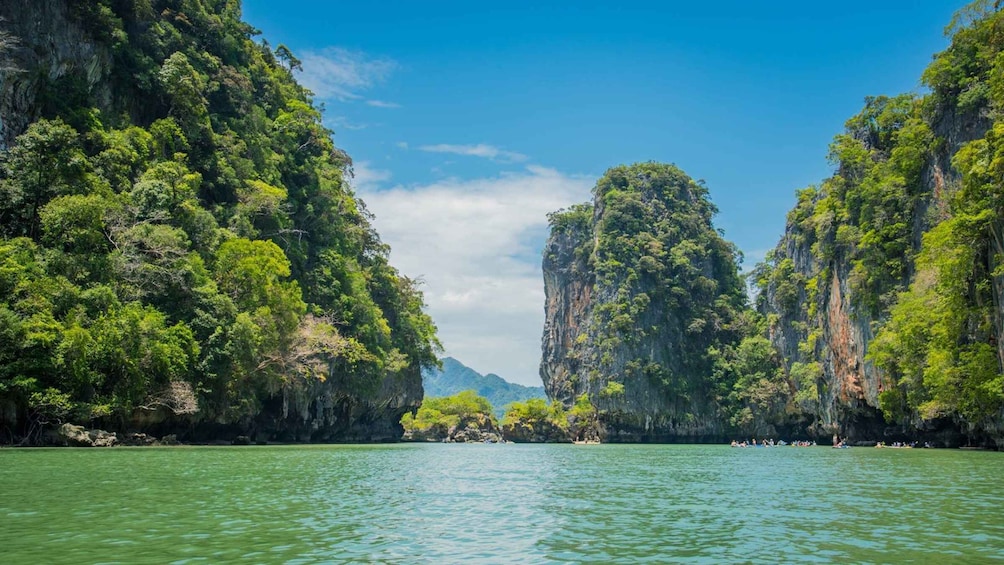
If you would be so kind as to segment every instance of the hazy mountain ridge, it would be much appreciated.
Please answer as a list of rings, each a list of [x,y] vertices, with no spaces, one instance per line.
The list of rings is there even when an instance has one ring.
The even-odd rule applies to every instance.
[[[434,397],[449,396],[465,390],[473,390],[490,401],[496,413],[501,415],[505,406],[513,402],[521,402],[533,398],[546,398],[543,386],[532,387],[509,382],[494,373],[483,375],[451,357],[442,358],[443,370],[427,369],[423,371],[423,385],[426,397]]]

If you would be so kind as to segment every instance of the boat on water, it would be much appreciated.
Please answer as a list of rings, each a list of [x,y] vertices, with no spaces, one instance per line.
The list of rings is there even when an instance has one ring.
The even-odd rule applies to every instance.
[[[771,440],[758,443],[754,441],[751,442],[731,440],[730,446],[734,448],[758,448],[789,447],[814,447],[817,445],[815,441],[797,441],[787,442],[783,440],[780,440],[775,443]]]
[[[597,440],[575,440],[572,444],[579,445],[599,445],[601,442]]]

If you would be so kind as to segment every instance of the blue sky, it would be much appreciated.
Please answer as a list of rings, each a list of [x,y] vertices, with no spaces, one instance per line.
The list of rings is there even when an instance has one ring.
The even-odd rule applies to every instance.
[[[448,353],[481,372],[495,372],[514,382],[537,385],[544,298],[539,264],[548,211],[587,199],[594,180],[612,165],[651,160],[674,162],[694,178],[704,179],[720,212],[715,224],[745,252],[747,269],[778,241],[796,189],[821,181],[832,171],[825,158],[830,140],[861,107],[864,96],[919,91],[919,76],[933,54],[948,45],[942,31],[962,2],[936,1],[846,2],[635,2],[626,7],[614,2],[331,2],[324,0],[244,0],[244,16],[274,46],[285,43],[305,64],[299,79],[314,90],[337,143],[354,158],[356,190],[376,215],[375,226],[392,248],[391,261],[406,275],[423,278],[427,302]]]

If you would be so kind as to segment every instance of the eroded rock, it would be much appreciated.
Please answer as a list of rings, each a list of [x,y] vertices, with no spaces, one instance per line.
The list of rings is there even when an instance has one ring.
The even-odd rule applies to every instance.
[[[89,430],[81,426],[68,423],[64,423],[58,430],[58,436],[64,444],[73,447],[111,447],[118,444],[117,434],[113,432],[109,432],[102,430]]]

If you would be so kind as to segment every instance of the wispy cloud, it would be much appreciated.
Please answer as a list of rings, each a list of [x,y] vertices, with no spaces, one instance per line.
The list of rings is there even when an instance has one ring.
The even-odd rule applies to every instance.
[[[419,150],[428,152],[445,153],[486,158],[494,161],[515,162],[525,161],[527,156],[517,152],[507,151],[491,145],[485,144],[468,145],[450,144],[437,144],[419,146]]]
[[[379,100],[367,100],[366,104],[370,106],[379,108],[396,109],[401,107],[401,105],[397,103]]]
[[[355,100],[362,98],[360,93],[384,81],[399,66],[394,60],[387,58],[374,58],[360,51],[355,51],[337,47],[329,47],[318,51],[312,50],[304,51],[300,56],[303,68],[299,80],[320,99]]]
[[[374,168],[369,161],[361,161],[353,163],[353,177],[352,184],[357,191],[363,192],[377,190],[382,183],[391,179],[392,175],[390,171]]]
[[[356,165],[355,187],[375,216],[374,223],[383,240],[391,245],[391,262],[405,274],[426,280],[424,289],[430,313],[439,326],[446,352],[483,371],[495,372],[513,381],[537,385],[544,300],[540,255],[547,233],[546,213],[589,199],[593,179],[563,173],[534,165],[520,172],[470,180],[451,179],[421,186],[384,188],[360,174],[361,163]]]
[[[351,121],[350,119],[345,116],[334,116],[325,120],[325,125],[337,131],[340,130],[350,130],[354,131],[359,130],[363,130],[369,128],[372,124]]]

